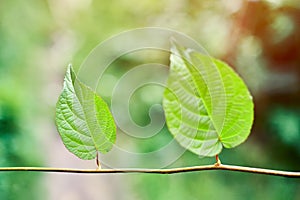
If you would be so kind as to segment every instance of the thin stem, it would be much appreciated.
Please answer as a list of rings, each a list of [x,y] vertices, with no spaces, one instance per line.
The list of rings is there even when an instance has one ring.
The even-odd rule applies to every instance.
[[[101,169],[101,165],[99,157],[99,153],[97,151],[96,160],[97,170],[100,170]]]
[[[142,173],[165,174],[171,174],[191,172],[211,170],[219,170],[234,171],[250,173],[258,174],[262,174],[276,176],[288,177],[293,178],[300,178],[300,172],[295,172],[275,170],[258,168],[246,167],[241,166],[225,165],[222,164],[218,165],[209,165],[189,167],[178,168],[166,169],[93,169],[95,170],[89,169],[82,169],[60,168],[55,168],[33,167],[12,167],[0,168],[0,172],[15,171],[26,171],[45,172],[68,173],[73,173],[96,174],[105,174],[112,173],[110,174],[119,173]]]
[[[215,156],[216,160],[215,166],[220,166],[221,164],[221,162],[219,158],[219,155],[218,154]]]

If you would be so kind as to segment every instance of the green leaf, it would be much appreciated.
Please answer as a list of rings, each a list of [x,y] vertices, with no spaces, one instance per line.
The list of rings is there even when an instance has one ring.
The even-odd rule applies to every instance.
[[[78,80],[70,65],[65,76],[63,89],[56,106],[56,125],[64,144],[68,150],[80,158],[87,160],[93,159],[97,157],[97,152],[105,153],[111,150],[116,138],[116,127],[112,116],[106,103],[94,92],[88,87]]]
[[[163,105],[166,118],[166,122],[170,131],[178,142],[185,148],[201,156],[213,156],[219,154],[223,147],[230,148],[234,147],[245,141],[250,133],[253,121],[253,105],[252,98],[246,86],[242,80],[228,65],[221,61],[195,51],[190,49],[186,49],[175,44],[172,45],[170,60],[170,72],[166,89],[164,93]]]

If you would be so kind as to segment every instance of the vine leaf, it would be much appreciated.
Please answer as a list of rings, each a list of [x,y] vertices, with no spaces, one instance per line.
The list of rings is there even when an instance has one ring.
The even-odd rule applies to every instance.
[[[245,141],[250,133],[253,121],[253,104],[252,97],[243,81],[228,65],[221,61],[190,49],[186,49],[173,42],[171,50],[170,63],[170,73],[168,78],[163,100],[163,106],[165,113],[167,126],[174,137],[183,147],[200,156],[214,156],[220,153],[223,147],[232,148],[240,144]]]
[[[116,136],[116,127],[112,116],[106,103],[94,92],[88,87],[78,80],[78,79],[73,71],[71,66],[69,66],[64,79],[64,85],[63,90],[58,100],[56,107],[56,125],[63,142],[67,149],[81,159],[90,160],[96,158],[99,152],[104,153],[108,152],[112,147],[115,142]]]

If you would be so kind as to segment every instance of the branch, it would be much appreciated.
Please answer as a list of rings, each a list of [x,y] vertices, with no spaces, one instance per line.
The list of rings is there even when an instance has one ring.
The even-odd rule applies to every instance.
[[[82,169],[60,168],[55,168],[33,167],[6,167],[0,168],[0,172],[15,171],[26,171],[45,172],[68,173],[96,174],[100,174],[129,173],[143,173],[164,174],[171,174],[202,171],[213,170],[217,170],[234,171],[250,173],[258,174],[262,174],[276,176],[288,177],[293,178],[300,178],[300,172],[295,172],[275,170],[249,167],[237,166],[220,164],[216,163],[215,165],[209,165],[189,167],[178,168],[166,169]]]

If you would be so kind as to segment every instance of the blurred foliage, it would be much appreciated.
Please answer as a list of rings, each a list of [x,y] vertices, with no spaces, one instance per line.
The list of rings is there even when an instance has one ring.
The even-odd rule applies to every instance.
[[[292,149],[299,154],[300,154],[300,148],[299,144],[300,138],[300,110],[299,108],[293,109],[292,108],[278,107],[279,108],[275,108],[270,111],[269,119],[269,123],[270,129],[271,130],[280,138],[280,141]]]
[[[31,139],[21,126],[20,120],[16,114],[17,112],[11,105],[0,102],[0,167],[15,166],[28,166],[39,165],[40,161],[38,161],[36,153],[30,150],[34,143],[34,139]],[[12,200],[13,199],[37,199],[41,198],[40,193],[34,192],[34,191],[43,189],[39,186],[40,175],[21,172],[16,174],[10,173],[0,173],[0,199]]]
[[[243,77],[254,95],[256,116],[252,133],[246,143],[235,149],[222,151],[221,160],[225,163],[290,170],[300,170],[299,135],[300,81],[300,9],[298,0],[266,0],[262,1],[228,0],[199,1],[193,0],[147,0],[143,1],[131,0],[94,1],[66,0],[30,0],[26,1],[16,0],[1,0],[0,5],[0,159],[0,166],[37,166],[43,163],[41,156],[45,152],[39,139],[56,137],[55,128],[50,130],[52,134],[45,134],[45,128],[54,127],[53,117],[55,104],[61,87],[63,74],[68,63],[72,62],[76,68],[80,65],[91,50],[100,42],[114,34],[133,28],[148,26],[155,26],[172,29],[188,34],[205,47],[209,53],[230,63]],[[150,199],[213,199],[217,198],[228,199],[300,199],[300,183],[296,180],[257,175],[228,172],[203,172],[172,176],[148,175],[125,175],[120,184],[132,190],[121,192],[125,199]],[[0,177],[0,199],[37,199],[43,192],[39,175],[32,173],[2,173]],[[140,89],[133,95],[130,104],[130,111],[135,122],[140,125],[147,125],[150,121],[148,110],[152,103],[157,103],[162,95],[152,86]],[[169,142],[172,138],[164,127],[158,135],[148,140],[129,139],[123,141],[123,146],[133,145],[141,152],[150,152]],[[104,82],[112,87],[120,76],[140,62],[135,56],[119,59],[110,67]],[[195,155],[187,152],[170,167],[206,164],[215,162],[210,158],[200,159]],[[110,103],[109,87],[104,99]],[[160,62],[167,64],[168,56],[164,55]],[[150,163],[165,157],[160,157],[147,161]],[[151,91],[152,96],[143,90]],[[41,126],[44,122],[49,126]]]
[[[202,199],[230,199],[234,200],[243,199],[249,200],[254,199],[263,199],[267,198],[274,199],[294,199],[297,195],[298,184],[294,181],[276,177],[272,177],[268,178],[257,175],[249,174],[233,174],[229,172],[207,172],[199,174],[188,174],[172,176],[144,175],[141,177],[135,176],[135,188],[142,184],[148,186],[141,188],[137,199],[146,199],[144,200],[157,199],[161,200],[168,199],[176,199],[174,200],[189,199],[193,200]],[[256,182],[256,184],[250,187],[248,185],[252,182]],[[157,181],[157,180],[159,180],[159,185]]]

